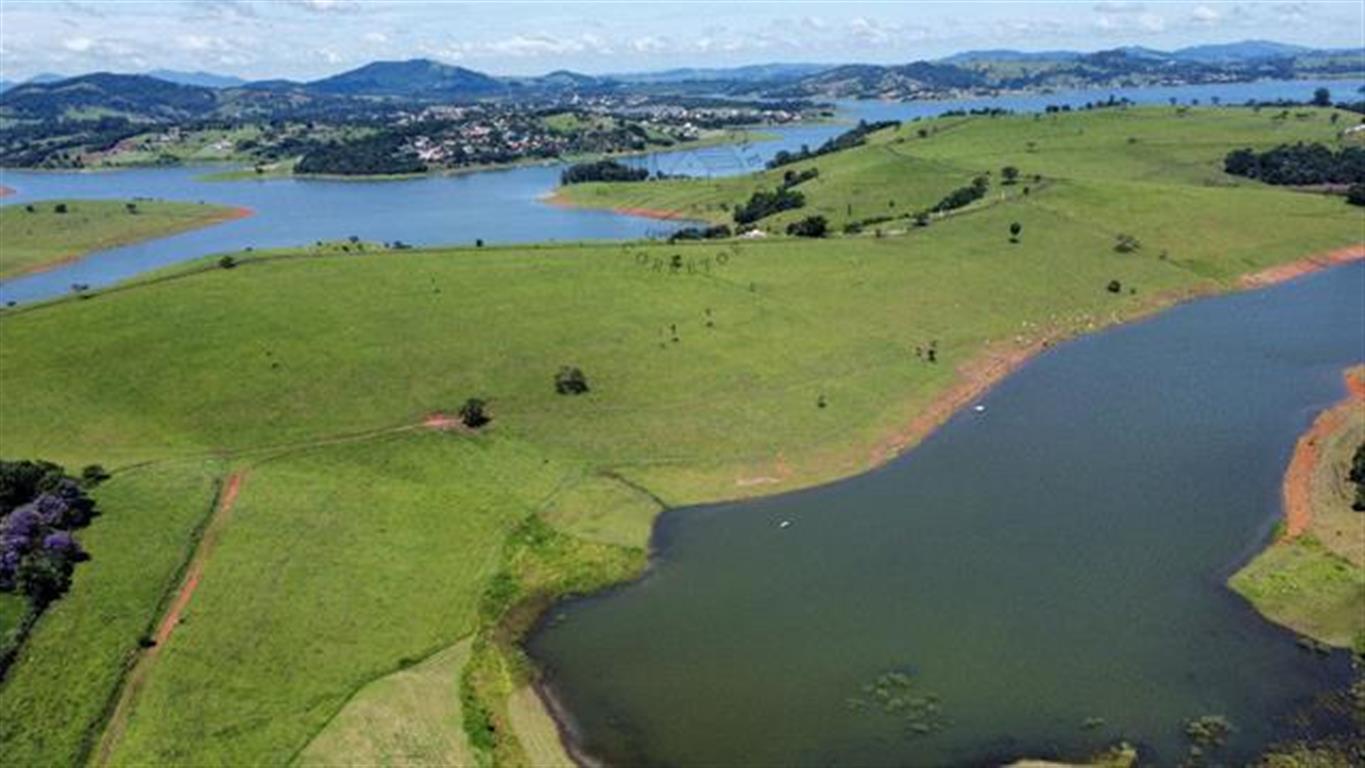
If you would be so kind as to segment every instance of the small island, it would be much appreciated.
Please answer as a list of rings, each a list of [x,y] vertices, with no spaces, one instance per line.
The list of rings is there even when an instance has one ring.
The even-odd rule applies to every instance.
[[[100,250],[157,238],[246,216],[251,212],[244,208],[198,203],[142,199],[124,200],[52,200],[10,205],[0,209],[0,228],[5,234],[0,253],[0,280],[52,268]]]

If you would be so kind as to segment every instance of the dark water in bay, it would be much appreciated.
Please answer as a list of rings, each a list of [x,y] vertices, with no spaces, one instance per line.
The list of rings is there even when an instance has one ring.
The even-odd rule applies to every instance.
[[[1280,511],[1279,483],[1296,439],[1317,411],[1343,396],[1342,369],[1365,358],[1365,265],[1353,264],[1259,292],[1210,299],[1053,348],[984,397],[985,413],[962,412],[916,449],[878,470],[838,483],[766,499],[669,511],[655,528],[656,563],[641,583],[558,607],[528,644],[587,753],[620,765],[963,765],[1021,756],[1080,757],[1124,737],[1157,764],[1172,765],[1185,755],[1184,721],[1201,715],[1224,714],[1237,728],[1218,760],[1240,765],[1273,740],[1298,734],[1289,717],[1350,677],[1346,653],[1320,657],[1298,648],[1294,635],[1263,620],[1223,582],[1266,542]],[[933,695],[940,715],[918,700],[918,718],[888,715],[863,687],[895,669],[913,682],[890,692],[904,699]],[[916,736],[914,722],[941,729]]]
[[[212,182],[196,180],[218,168],[158,168],[103,172],[29,172],[0,169],[0,183],[18,190],[16,195],[0,199],[7,206],[57,198],[111,198],[144,197],[217,203],[252,208],[254,216],[192,232],[103,251],[60,268],[0,282],[0,303],[30,301],[64,294],[76,283],[99,287],[184,260],[248,248],[281,247],[354,236],[373,241],[402,241],[416,245],[467,244],[479,238],[493,244],[633,238],[663,235],[682,225],[607,212],[561,208],[545,204],[542,198],[556,186],[562,167],[551,165],[394,181],[276,179]],[[1076,91],[984,99],[908,102],[840,102],[840,121],[765,129],[775,140],[659,153],[631,158],[627,162],[675,174],[718,176],[757,170],[778,151],[814,147],[847,129],[850,121],[925,118],[952,109],[998,106],[1019,111],[1040,110],[1048,104],[1081,104],[1115,95],[1143,103],[1165,103],[1168,98],[1209,100],[1215,94],[1228,104],[1254,99],[1307,99],[1318,85],[1326,85],[1342,99],[1351,98],[1361,81],[1273,81],[1230,85]]]

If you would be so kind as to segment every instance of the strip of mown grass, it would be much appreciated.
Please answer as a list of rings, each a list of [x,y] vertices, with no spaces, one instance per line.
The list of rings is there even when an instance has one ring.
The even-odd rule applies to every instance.
[[[215,462],[189,462],[121,472],[93,492],[102,514],[77,536],[92,559],[76,569],[70,591],[43,614],[28,637],[0,689],[0,765],[77,765],[99,737],[99,730],[125,670],[138,650],[139,638],[148,634],[192,549],[197,528],[206,520],[213,503],[219,467]]]
[[[50,267],[99,250],[164,236],[217,223],[241,215],[238,209],[210,204],[151,200],[47,200],[23,204],[13,204],[0,207],[0,279]]]

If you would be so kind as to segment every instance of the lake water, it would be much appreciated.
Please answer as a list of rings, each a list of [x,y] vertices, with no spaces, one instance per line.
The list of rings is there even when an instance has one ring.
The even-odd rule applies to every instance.
[[[1183,721],[1212,713],[1228,717],[1237,729],[1217,761],[1242,765],[1270,741],[1304,732],[1293,722],[1318,695],[1346,683],[1350,664],[1345,652],[1320,657],[1297,647],[1294,635],[1263,620],[1223,582],[1266,542],[1280,512],[1279,483],[1293,445],[1319,409],[1343,397],[1342,369],[1365,358],[1365,265],[1353,264],[1273,288],[1186,304],[1150,320],[1062,344],[1037,358],[984,397],[985,413],[961,412],[919,447],[876,471],[831,485],[770,498],[669,511],[659,521],[654,534],[655,562],[643,581],[554,609],[529,644],[584,751],[618,765],[968,765],[1021,756],[1082,757],[1121,738],[1142,746],[1147,761],[1170,766],[1184,757]],[[920,701],[918,718],[887,714],[863,687],[892,670],[909,675],[908,689],[888,688],[903,699],[934,696],[936,714]],[[1316,728],[1331,728],[1334,718],[1318,715]]]
[[[283,179],[207,182],[196,179],[213,168],[165,168],[102,172],[28,172],[0,169],[0,183],[18,191],[2,201],[7,205],[57,198],[122,198],[139,196],[243,206],[256,212],[251,217],[158,240],[106,250],[51,271],[24,276],[0,283],[0,303],[29,301],[64,294],[76,283],[101,286],[170,264],[215,253],[304,244],[354,236],[373,241],[401,241],[421,245],[470,243],[479,238],[492,243],[638,238],[665,234],[682,224],[604,212],[558,208],[541,200],[558,182],[560,166],[534,166],[453,176],[438,176],[399,181],[350,181]],[[1078,105],[1115,95],[1143,103],[1165,103],[1168,98],[1209,100],[1217,94],[1229,105],[1252,99],[1306,99],[1322,84],[1344,99],[1363,84],[1357,81],[1289,81],[1169,88],[1114,89],[953,101],[895,102],[841,102],[839,108],[844,122],[789,126],[763,131],[777,134],[777,139],[748,144],[649,154],[629,161],[652,169],[703,176],[733,174],[758,169],[779,150],[817,145],[848,128],[847,121],[901,119],[936,115],[946,110],[994,105],[1021,111],[1040,110],[1049,103]]]

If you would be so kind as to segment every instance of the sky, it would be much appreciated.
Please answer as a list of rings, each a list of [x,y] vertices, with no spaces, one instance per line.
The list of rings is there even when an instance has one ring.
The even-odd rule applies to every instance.
[[[770,62],[901,63],[983,48],[1100,50],[1129,44],[1168,49],[1197,44],[1260,38],[1318,47],[1365,46],[1365,4],[1359,1],[1165,2],[1158,0],[1086,0],[1079,2],[579,2],[480,2],[373,0],[0,0],[0,80],[22,80],[42,72],[70,75],[93,71],[141,72],[152,69],[203,70],[251,79],[314,79],[377,60],[429,58],[496,74],[525,75],[567,69],[593,74]]]

